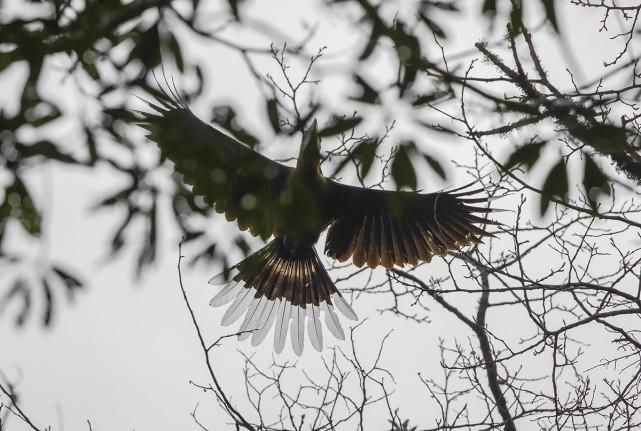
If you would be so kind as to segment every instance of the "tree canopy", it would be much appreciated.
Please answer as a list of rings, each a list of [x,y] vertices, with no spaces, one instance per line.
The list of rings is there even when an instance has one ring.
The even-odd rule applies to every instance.
[[[187,103],[210,111],[209,120],[234,138],[285,163],[294,155],[289,145],[315,119],[319,119],[324,174],[366,186],[416,190],[448,187],[465,172],[466,180],[478,182],[506,210],[496,239],[445,259],[433,273],[398,267],[377,278],[359,271],[339,277],[362,281],[347,290],[354,295],[383,295],[390,300],[384,311],[424,325],[430,313],[423,301],[440,307],[472,333],[474,348],[461,344],[434,346],[444,358],[445,382],[430,376],[421,378],[441,410],[432,429],[499,427],[518,430],[519,421],[532,418],[542,427],[621,427],[638,425],[639,415],[623,406],[638,406],[640,341],[633,325],[641,317],[639,255],[641,156],[639,136],[639,2],[577,0],[521,2],[517,0],[382,2],[339,0],[311,4],[306,21],[282,28],[256,16],[257,5],[245,1],[209,2],[194,0],[39,1],[0,2],[0,84],[9,96],[0,103],[0,257],[8,275],[0,280],[0,315],[3,324],[27,325],[37,321],[49,327],[65,309],[57,298],[72,299],[92,284],[88,272],[54,256],[32,260],[19,238],[27,237],[46,254],[48,208],[37,197],[34,173],[43,168],[82,170],[88,179],[100,171],[120,180],[120,186],[96,196],[91,211],[110,214],[112,234],[105,251],[113,258],[131,249],[136,255],[135,277],[144,277],[157,260],[162,215],[169,216],[191,264],[206,263],[228,268],[228,249],[202,221],[214,217],[215,211],[199,198],[136,127],[141,101],[161,95],[158,81],[179,91]],[[345,366],[361,377],[361,386],[383,391],[373,398],[390,400],[377,363],[367,370],[354,351],[328,361],[328,385],[309,386],[349,406],[345,414],[316,420],[319,430],[363,416],[370,399],[349,398],[340,391]],[[290,370],[283,364],[276,378],[246,356],[248,369],[255,370],[247,395],[253,407],[273,389],[298,413],[273,419],[282,429],[301,428],[292,417],[317,410],[294,396],[287,398],[276,382]],[[214,103],[217,88],[211,70],[230,68],[254,91],[251,110],[238,101]],[[591,379],[582,372],[584,327],[612,341],[614,347],[600,358],[605,377]],[[226,398],[212,370],[213,383],[207,385],[234,422],[247,429],[271,429],[259,413],[251,417]],[[511,338],[485,316],[498,312],[524,320],[521,337]],[[518,364],[549,354],[553,363],[541,375],[521,377]],[[252,247],[247,237],[230,230],[232,248],[247,255]],[[388,404],[392,430],[409,430],[412,425]],[[337,21],[353,32],[340,41],[328,37]],[[576,50],[576,34],[595,44],[594,53]],[[475,410],[464,405],[471,393],[490,407]],[[484,40],[466,39],[468,26],[482,29]],[[224,48],[229,56],[223,61],[210,58],[208,50]],[[454,389],[446,383],[458,379]]]

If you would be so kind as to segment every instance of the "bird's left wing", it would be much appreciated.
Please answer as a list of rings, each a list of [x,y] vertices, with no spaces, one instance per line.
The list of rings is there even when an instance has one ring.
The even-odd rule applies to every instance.
[[[470,244],[479,243],[484,236],[492,236],[484,227],[488,224],[498,224],[485,217],[492,210],[483,205],[488,201],[487,197],[479,196],[483,189],[472,190],[468,187],[428,194],[412,192],[369,189],[341,184],[328,179],[326,198],[326,207],[330,209],[332,220],[327,235],[325,251],[328,256],[343,262],[352,256],[354,265],[361,267],[366,263],[373,268],[381,265],[389,269],[396,265],[402,266],[407,263],[415,265],[420,261],[429,262],[434,255],[442,255]]]
[[[274,233],[279,196],[286,186],[291,169],[267,158],[203,122],[193,114],[181,97],[169,90],[163,90],[161,95],[154,103],[146,102],[155,112],[138,111],[142,118],[138,124],[148,131],[147,137],[159,146],[163,155],[174,162],[176,170],[184,176],[184,181],[193,186],[193,193],[204,197],[208,203],[215,204],[216,212],[224,212],[228,221],[236,219],[241,230],[249,229],[252,234],[266,239]]]

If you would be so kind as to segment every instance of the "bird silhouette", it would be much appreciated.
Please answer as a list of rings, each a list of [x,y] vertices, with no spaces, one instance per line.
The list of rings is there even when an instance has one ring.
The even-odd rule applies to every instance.
[[[162,87],[155,102],[146,102],[152,112],[140,111],[139,125],[146,129],[148,138],[158,145],[163,156],[171,160],[195,195],[200,195],[229,221],[236,220],[239,228],[266,240],[273,237],[265,246],[228,270],[210,280],[210,284],[223,286],[209,304],[214,307],[230,304],[222,318],[222,325],[230,325],[245,315],[239,330],[239,339],[251,338],[252,346],[263,341],[270,329],[274,327],[274,350],[282,352],[289,331],[294,352],[300,356],[303,350],[306,326],[311,345],[320,352],[323,345],[322,318],[331,333],[339,339],[345,339],[345,334],[335,308],[348,319],[357,320],[357,315],[335,286],[314,248],[321,234],[326,228],[325,255],[342,262],[350,259],[358,267],[366,265],[371,268],[414,265],[482,241],[482,237],[492,236],[484,226],[496,223],[488,219],[488,197],[480,195],[484,188],[470,189],[470,185],[447,191],[432,193],[370,189],[342,184],[324,176],[321,171],[321,151],[316,120],[303,133],[296,167],[289,167],[273,161],[198,119],[175,89]]]

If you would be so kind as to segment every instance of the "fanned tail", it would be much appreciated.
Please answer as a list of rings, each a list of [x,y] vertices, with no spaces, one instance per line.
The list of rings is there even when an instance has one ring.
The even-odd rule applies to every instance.
[[[325,314],[324,319],[326,326],[335,337],[342,340],[345,336],[339,319],[334,310],[335,306],[348,319],[357,320],[356,314],[338,291],[322,264],[314,247],[292,253],[286,248],[280,238],[276,238],[264,247],[230,269],[227,275],[221,274],[211,279],[208,283],[223,287],[210,302],[211,306],[216,307],[231,303],[224,314],[222,320],[222,325],[229,325],[235,322],[244,314],[244,318],[239,330],[241,340],[251,337],[251,343],[255,346],[262,342],[271,328],[274,327],[274,347],[277,353],[282,352],[289,331],[294,352],[299,356],[303,351],[306,325],[311,344],[319,352],[323,345],[321,314]]]

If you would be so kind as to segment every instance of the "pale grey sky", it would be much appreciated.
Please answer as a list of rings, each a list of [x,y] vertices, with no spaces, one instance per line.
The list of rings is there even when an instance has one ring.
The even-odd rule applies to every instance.
[[[48,212],[45,256],[72,263],[74,268],[81,268],[90,286],[72,305],[61,304],[52,327],[44,331],[33,318],[24,328],[16,329],[6,315],[0,321],[0,369],[18,388],[23,408],[38,425],[58,431],[88,429],[87,420],[91,421],[94,430],[198,429],[190,415],[198,403],[198,418],[212,430],[222,430],[229,421],[211,395],[195,388],[189,381],[208,385],[204,361],[177,284],[178,233],[166,213],[161,218],[160,260],[138,281],[133,279],[134,250],[130,247],[113,262],[105,262],[106,245],[121,211],[109,210],[89,215],[89,208],[100,196],[108,193],[123,181],[106,168],[89,171],[52,164],[28,175],[40,202]],[[391,370],[395,378],[393,399],[403,418],[410,418],[412,423],[429,425],[434,405],[416,373],[439,375],[438,338],[465,340],[469,333],[429,300],[431,324],[422,326],[376,311],[389,304],[385,299],[366,296],[353,304],[364,325],[358,330],[358,351],[365,359],[373,356],[382,337],[392,329],[382,364]],[[317,93],[329,100],[340,101],[350,77],[327,72],[340,63],[354,61],[355,42],[364,36],[354,32],[347,17],[332,15],[319,2],[253,1],[246,8],[248,15],[269,22],[295,37],[301,34],[305,24],[319,26],[309,48],[327,46],[327,53],[319,65],[324,79]],[[266,138],[270,136],[264,116],[251,116],[257,109],[258,93],[240,58],[229,49],[192,39],[183,41],[187,57],[207,58],[207,83],[201,102],[233,101],[249,124],[261,126]],[[596,32],[599,16],[586,10],[563,7],[560,19],[571,24],[564,36],[577,53],[588,53],[578,58],[586,78],[602,69],[603,53],[613,52],[613,43],[606,34]],[[271,335],[267,341],[257,348],[230,338],[215,354],[213,363],[224,387],[240,407],[245,406],[241,350],[266,367],[272,360]],[[184,283],[199,322],[209,341],[234,330],[220,327],[221,309],[212,309],[207,305],[215,290],[205,282],[221,268],[183,267]],[[91,106],[82,101],[71,80],[61,82],[62,74],[53,66],[69,62],[63,56],[51,59],[43,92],[61,101],[69,112],[92,114]],[[442,23],[457,30],[446,48],[451,55],[470,48],[475,41],[489,37],[486,22],[471,14],[467,21]],[[278,360],[296,361],[301,382],[303,369],[312,374],[322,371],[321,355],[307,345],[302,357],[297,359],[288,345]],[[1,107],[11,109],[23,70],[16,66],[0,75]],[[5,240],[38,260],[44,252],[16,228]],[[67,138],[69,148],[82,148],[81,135],[65,123],[57,123],[47,131]],[[384,429],[387,425],[387,412],[379,407],[369,410],[366,429]],[[565,66],[562,55],[550,44],[548,67],[561,78]],[[224,33],[251,45],[266,46],[270,41],[246,31]],[[236,228],[219,216],[209,226],[214,236],[226,237]],[[391,136],[392,143],[404,134],[403,111],[386,112],[385,118],[398,120],[401,126]],[[469,149],[459,142],[452,152],[441,156],[443,162],[459,158]],[[449,186],[428,173],[421,178],[426,189]],[[381,70],[363,71],[371,79],[395,72],[381,59]],[[462,184],[467,178],[448,164],[452,184]],[[443,263],[436,262],[420,272],[428,276],[443,271]],[[337,342],[328,335],[326,344],[348,349],[348,342]],[[8,425],[8,431],[27,429],[13,418]],[[265,58],[264,71],[275,71],[273,62]],[[362,277],[337,286],[343,288],[366,280]],[[428,146],[435,139],[445,139],[442,135],[425,136]],[[214,14],[219,2],[207,2],[207,8]],[[209,116],[196,104],[193,110],[203,118]],[[284,156],[290,147],[281,144],[278,151]],[[141,139],[142,132],[132,129],[131,136]],[[20,7],[18,2],[9,2],[6,7]],[[384,277],[384,270],[378,269],[375,277]],[[491,316],[509,321],[512,316]],[[479,1],[469,3],[478,10]],[[387,5],[390,11],[401,6]],[[132,99],[132,108],[141,106]]]

